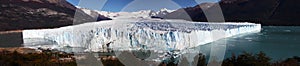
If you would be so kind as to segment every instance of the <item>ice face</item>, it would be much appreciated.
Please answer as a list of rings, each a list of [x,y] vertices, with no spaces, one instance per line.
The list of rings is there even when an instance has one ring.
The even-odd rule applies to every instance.
[[[181,50],[194,47],[218,40],[224,38],[229,37],[240,34],[252,32],[258,32],[262,29],[260,24],[246,23],[212,23],[196,22],[192,22],[181,20],[168,20],[143,19],[139,20],[115,20],[96,22],[64,27],[53,29],[29,30],[23,30],[23,38],[25,43],[24,46],[27,47],[31,47],[35,48],[38,46],[30,45],[26,45],[26,42],[31,42],[27,39],[45,39],[57,44],[49,48],[73,47],[79,47],[84,48],[88,51],[94,51],[92,52],[102,51],[106,48],[111,48],[119,50],[128,50],[141,49],[169,51],[176,50]]]

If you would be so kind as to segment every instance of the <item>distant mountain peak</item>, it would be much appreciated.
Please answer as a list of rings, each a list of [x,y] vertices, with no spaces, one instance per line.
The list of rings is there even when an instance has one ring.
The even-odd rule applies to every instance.
[[[134,12],[112,12],[104,11],[92,10],[85,8],[80,8],[79,6],[79,9],[83,10],[85,13],[90,14],[92,13],[90,12],[97,12],[97,13],[106,17],[108,17],[114,19],[149,19],[153,17],[162,17],[167,14],[172,12],[176,10],[170,10],[166,8],[163,8],[158,11],[150,10],[142,10]]]
[[[160,12],[164,11],[171,12],[175,11],[176,10],[171,10],[166,8],[162,8],[161,10],[160,8]]]

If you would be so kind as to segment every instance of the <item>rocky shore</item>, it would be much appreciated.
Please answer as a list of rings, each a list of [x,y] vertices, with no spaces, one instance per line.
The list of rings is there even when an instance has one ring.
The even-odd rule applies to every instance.
[[[63,65],[76,66],[76,63],[75,58],[71,57],[74,55],[72,54],[61,52],[57,52],[46,49],[35,49],[20,47],[14,47],[12,48],[0,48],[0,66],[17,66],[21,65],[28,66],[54,66]]]

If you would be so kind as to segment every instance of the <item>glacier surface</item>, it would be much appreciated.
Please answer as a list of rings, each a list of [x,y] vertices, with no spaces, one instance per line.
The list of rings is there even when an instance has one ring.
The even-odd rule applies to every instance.
[[[24,46],[33,48],[44,47],[44,45],[34,45],[30,44],[31,40],[27,39],[44,39],[51,42],[56,44],[49,46],[49,44],[45,45],[49,48],[53,48],[53,49],[57,48],[66,47],[76,47],[85,48],[85,51],[90,51],[95,52],[102,51],[106,48],[110,48],[120,50],[127,50],[142,49],[167,51],[174,50],[182,50],[206,44],[217,40],[236,35],[245,33],[258,32],[261,30],[261,25],[252,23],[214,23],[196,22],[192,22],[181,20],[171,20],[149,19],[124,19],[120,20],[113,20],[97,22],[83,24],[52,29],[23,30]]]

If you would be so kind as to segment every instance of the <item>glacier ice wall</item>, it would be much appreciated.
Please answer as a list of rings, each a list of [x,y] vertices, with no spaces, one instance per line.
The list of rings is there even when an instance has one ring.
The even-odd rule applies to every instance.
[[[36,46],[30,45],[26,45],[26,42],[31,42],[24,39],[44,39],[51,40],[58,44],[54,46],[48,48],[56,48],[68,46],[71,47],[77,47],[86,48],[87,51],[101,51],[105,48],[109,47],[110,48],[121,50],[143,49],[156,50],[181,50],[201,45],[218,40],[224,38],[233,36],[239,34],[253,32],[258,32],[262,29],[260,24],[246,23],[212,23],[194,22],[190,22],[182,20],[157,20],[151,19],[147,20],[115,20],[96,22],[64,27],[53,29],[28,30],[23,30],[23,38],[25,43],[24,46],[27,47],[31,47],[36,48]],[[224,36],[217,36],[213,34],[221,34]]]

